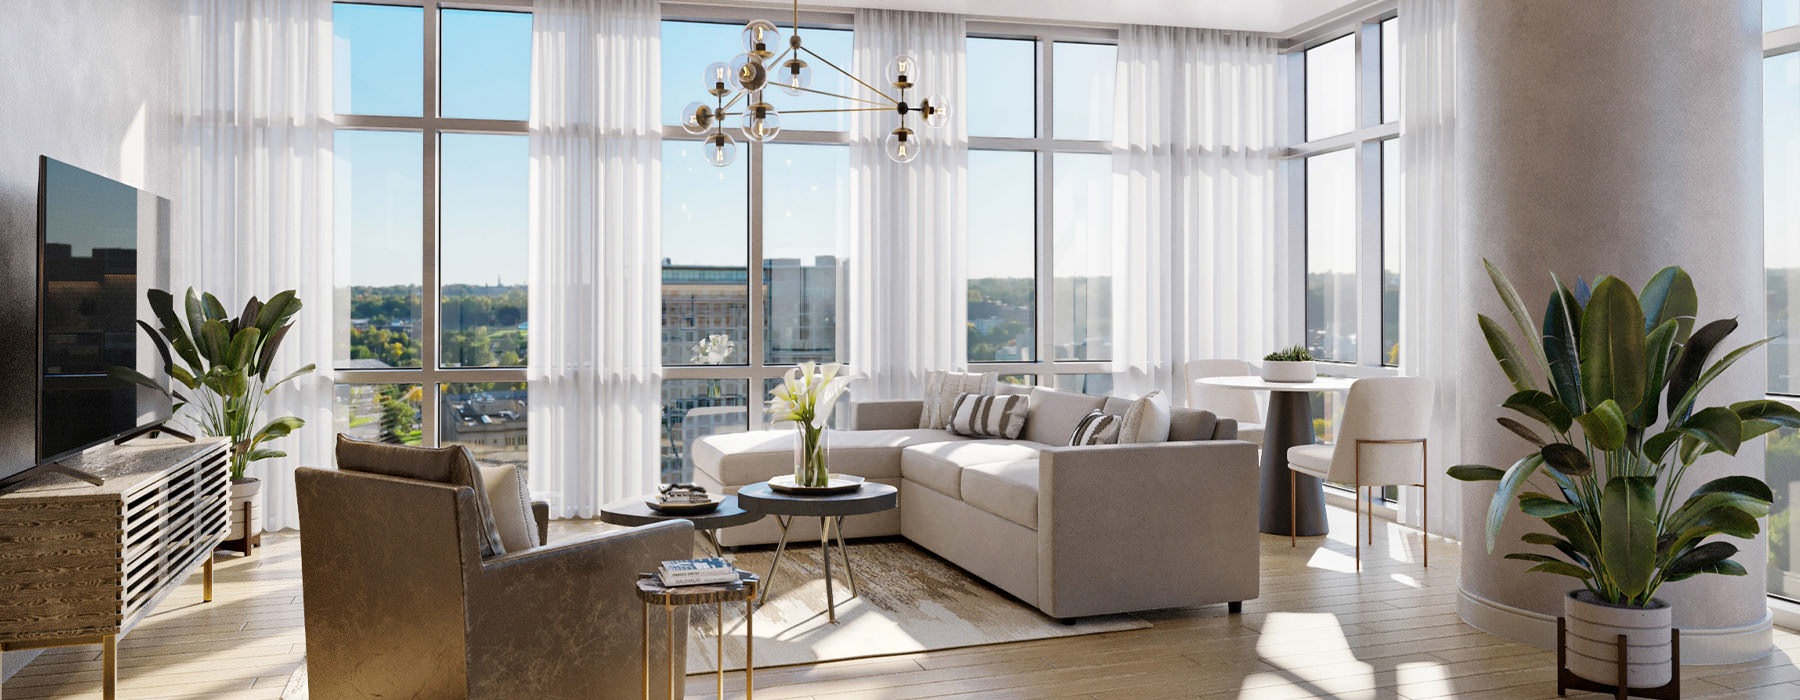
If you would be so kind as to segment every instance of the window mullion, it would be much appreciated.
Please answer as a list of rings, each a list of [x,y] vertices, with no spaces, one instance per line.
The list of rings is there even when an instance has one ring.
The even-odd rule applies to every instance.
[[[765,145],[746,138],[744,142],[747,159],[748,234],[747,278],[748,324],[747,335],[749,347],[747,355],[750,365],[754,369],[747,390],[747,426],[754,427],[762,424],[763,405],[757,399],[761,392],[760,372],[768,365],[766,334],[768,290],[763,278],[764,224],[764,189],[763,166],[765,162]]]
[[[1049,36],[1039,35],[1036,39],[1036,130],[1032,141],[1035,151],[1037,181],[1034,189],[1036,226],[1035,230],[1036,262],[1034,290],[1036,294],[1036,344],[1034,362],[1039,385],[1054,386],[1055,333],[1054,304],[1054,233],[1055,229],[1053,193],[1054,173],[1054,154],[1051,140],[1054,124],[1052,109],[1053,91],[1053,42]]]
[[[438,84],[440,15],[435,1],[425,4],[422,23],[424,34],[423,40],[422,133],[422,239],[421,330],[420,334],[422,395],[421,408],[421,439],[424,445],[438,446],[441,437],[438,416],[440,406],[438,374],[440,365],[439,250],[438,230],[439,157]]]

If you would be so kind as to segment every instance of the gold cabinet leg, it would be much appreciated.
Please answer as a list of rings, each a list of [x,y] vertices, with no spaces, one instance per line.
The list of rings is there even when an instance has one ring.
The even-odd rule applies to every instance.
[[[214,554],[208,553],[203,564],[203,602],[212,602],[214,595]]]
[[[102,663],[102,687],[104,700],[114,700],[116,693],[117,650],[117,635],[106,635],[102,641],[103,650]]]
[[[647,602],[642,605],[642,661],[643,671],[642,676],[643,700],[650,700],[650,674],[649,617],[650,606]]]
[[[717,697],[722,700],[724,696],[724,681],[725,677],[723,651],[723,600],[716,602],[716,660],[717,664],[716,681]]]

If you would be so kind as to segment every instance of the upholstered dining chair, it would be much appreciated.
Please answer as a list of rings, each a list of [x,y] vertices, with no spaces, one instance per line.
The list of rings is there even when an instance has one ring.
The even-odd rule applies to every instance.
[[[1184,366],[1185,377],[1188,384],[1188,408],[1207,410],[1222,418],[1236,419],[1238,426],[1238,438],[1260,446],[1263,441],[1264,428],[1262,415],[1258,409],[1255,392],[1204,385],[1196,381],[1202,378],[1222,376],[1244,376],[1256,374],[1249,362],[1235,359],[1204,359],[1186,362]]]
[[[635,593],[638,572],[654,570],[660,561],[691,556],[692,525],[683,520],[547,543],[542,523],[547,509],[535,509],[540,522],[524,547],[483,557],[481,529],[497,527],[483,514],[485,494],[452,474],[474,461],[462,448],[412,448],[339,440],[338,470],[302,468],[295,473],[301,530],[301,560],[309,682],[313,697],[571,698],[618,700],[640,697],[646,666],[654,687],[664,687],[669,669],[685,664],[686,612],[670,622],[676,656],[672,665],[661,640],[644,647],[645,614]]]
[[[1334,444],[1299,445],[1290,449],[1287,456],[1290,470],[1331,482],[1354,486],[1357,530],[1355,540],[1356,570],[1360,571],[1363,487],[1411,485],[1427,489],[1428,433],[1433,411],[1434,385],[1431,379],[1412,377],[1376,377],[1356,380],[1351,386]],[[1423,524],[1424,543],[1422,557],[1424,566],[1429,567],[1428,524]],[[1373,545],[1373,503],[1368,512],[1369,543]],[[1294,480],[1290,479],[1290,501],[1295,500]],[[1295,546],[1295,536],[1290,533],[1290,545]]]

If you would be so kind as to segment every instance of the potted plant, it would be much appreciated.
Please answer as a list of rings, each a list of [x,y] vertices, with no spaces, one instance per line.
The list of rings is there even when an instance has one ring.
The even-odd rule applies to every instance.
[[[310,363],[272,382],[268,377],[280,344],[293,326],[291,319],[303,306],[293,290],[283,291],[264,302],[252,296],[239,315],[231,318],[219,300],[210,293],[198,295],[190,288],[186,294],[183,314],[176,314],[173,295],[163,289],[146,292],[149,304],[161,328],[155,329],[141,319],[138,323],[150,337],[161,356],[165,371],[180,387],[169,387],[129,367],[112,367],[111,375],[169,395],[177,410],[193,407],[186,417],[202,434],[231,439],[229,466],[232,489],[233,525],[227,540],[244,540],[247,553],[250,541],[261,533],[260,517],[244,518],[246,503],[259,514],[260,482],[245,475],[252,462],[286,456],[283,452],[263,445],[286,436],[305,424],[301,417],[281,416],[259,424],[264,400],[283,384],[316,369]]]
[[[1301,345],[1295,345],[1291,347],[1267,354],[1263,359],[1261,375],[1265,381],[1278,382],[1310,382],[1316,379],[1316,367],[1313,362],[1313,358],[1308,349]]]
[[[1734,319],[1717,320],[1693,330],[1698,304],[1691,278],[1677,266],[1660,270],[1638,294],[1618,278],[1602,277],[1591,288],[1580,279],[1572,290],[1555,278],[1542,326],[1536,325],[1510,281],[1489,262],[1486,269],[1516,328],[1517,338],[1498,321],[1481,314],[1477,320],[1493,354],[1515,391],[1501,405],[1534,426],[1510,416],[1497,421],[1529,444],[1525,454],[1505,470],[1475,464],[1452,467],[1448,475],[1466,481],[1499,481],[1486,517],[1486,543],[1490,552],[1514,500],[1525,514],[1543,520],[1554,533],[1528,532],[1522,541],[1548,550],[1508,553],[1505,558],[1533,562],[1530,571],[1567,576],[1582,584],[1565,598],[1568,670],[1595,683],[1617,683],[1617,634],[1629,636],[1627,688],[1652,688],[1667,684],[1674,672],[1670,646],[1672,609],[1655,595],[1660,585],[1702,574],[1745,575],[1732,543],[1707,539],[1717,534],[1752,539],[1760,530],[1756,519],[1769,513],[1772,492],[1761,479],[1727,475],[1684,493],[1683,476],[1698,459],[1713,452],[1734,455],[1743,444],[1778,428],[1800,426],[1800,412],[1782,403],[1757,399],[1721,405],[1700,405],[1701,392],[1733,364],[1769,339],[1753,342],[1712,361],[1713,352],[1737,325]]]
[[[773,420],[793,421],[796,429],[794,484],[801,487],[814,488],[826,486],[830,477],[826,459],[826,429],[831,414],[839,398],[849,385],[850,377],[839,363],[828,363],[816,369],[814,362],[804,362],[787,372],[782,383],[771,390],[768,410]]]

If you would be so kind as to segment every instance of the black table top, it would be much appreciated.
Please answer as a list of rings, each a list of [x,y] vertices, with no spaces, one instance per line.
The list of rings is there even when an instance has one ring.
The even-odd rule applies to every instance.
[[[898,504],[898,490],[892,486],[871,481],[864,482],[856,491],[825,495],[811,495],[793,494],[776,491],[765,481],[741,487],[737,493],[740,506],[754,513],[795,516],[849,516],[873,513],[896,508]]]
[[[610,524],[633,526],[642,526],[670,520],[683,519],[690,521],[697,530],[712,530],[752,523],[764,517],[762,512],[749,512],[740,507],[736,496],[727,496],[717,509],[706,513],[694,514],[663,513],[654,510],[645,502],[656,497],[652,494],[623,500],[606,505],[601,509],[600,520]]]

